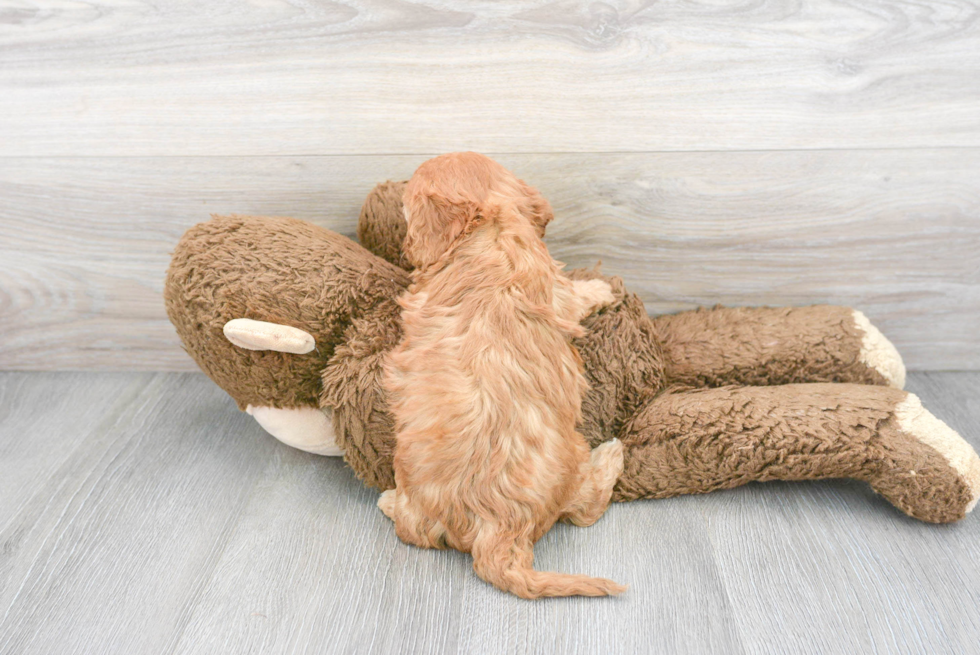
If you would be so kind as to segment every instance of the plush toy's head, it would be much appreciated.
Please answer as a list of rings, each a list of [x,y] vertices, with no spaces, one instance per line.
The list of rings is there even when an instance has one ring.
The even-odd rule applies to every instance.
[[[249,405],[275,407],[318,406],[321,387],[320,376],[338,347],[345,344],[350,325],[378,311],[392,311],[389,306],[408,284],[406,272],[375,257],[345,237],[309,223],[289,218],[231,216],[217,216],[188,230],[175,248],[164,290],[167,312],[189,354],[196,359],[198,365],[244,409]],[[297,328],[314,338],[315,349],[302,355],[268,349],[254,350],[239,347],[226,338],[225,325],[235,319],[249,319]]]
[[[403,199],[407,229],[404,248],[408,261],[416,267],[424,267],[436,261],[463,235],[478,225],[498,215],[512,215],[517,221],[526,220],[542,238],[546,224],[553,218],[550,206],[537,191],[520,180],[498,163],[485,156],[470,152],[446,154],[426,161],[417,170],[405,188]]]

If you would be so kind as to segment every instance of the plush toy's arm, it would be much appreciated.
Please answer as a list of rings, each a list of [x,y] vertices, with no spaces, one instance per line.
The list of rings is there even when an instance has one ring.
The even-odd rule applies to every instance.
[[[643,408],[623,430],[621,438],[626,449],[625,469],[614,494],[614,501],[666,497],[734,487],[753,481],[852,478],[864,481],[902,511],[921,520],[938,523],[958,520],[973,508],[980,493],[980,460],[973,448],[954,431],[925,410],[914,395],[887,387],[847,384],[798,384],[773,387],[732,387],[684,391],[660,395]]]
[[[705,309],[654,318],[654,325],[662,345],[666,375],[669,381],[696,386],[719,386],[727,384],[768,385],[807,382],[847,382],[886,385],[902,389],[905,379],[905,369],[897,349],[859,312],[846,307],[812,306],[795,308],[723,308]]]

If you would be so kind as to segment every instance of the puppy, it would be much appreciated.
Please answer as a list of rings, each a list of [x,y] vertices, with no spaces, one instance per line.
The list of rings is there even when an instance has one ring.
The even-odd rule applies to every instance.
[[[614,301],[609,284],[598,280],[570,282],[561,272],[562,265],[551,258],[541,238],[552,215],[548,202],[492,159],[473,153],[456,153],[429,160],[418,169],[405,189],[406,256],[415,267],[413,283],[399,301],[403,311],[404,338],[386,362],[385,381],[396,423],[397,441],[394,463],[396,489],[383,493],[378,506],[394,521],[399,538],[420,547],[450,547],[473,554],[475,572],[487,582],[524,598],[579,595],[598,596],[622,593],[626,588],[606,579],[533,570],[533,545],[560,517],[581,526],[592,525],[604,512],[623,466],[623,446],[617,439],[592,450],[576,429],[586,385],[580,359],[569,339],[585,334],[578,322],[593,310]]]

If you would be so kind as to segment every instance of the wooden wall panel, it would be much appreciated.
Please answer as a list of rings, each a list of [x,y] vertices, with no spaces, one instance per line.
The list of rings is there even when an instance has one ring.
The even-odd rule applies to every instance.
[[[555,256],[576,267],[602,259],[605,272],[622,274],[655,314],[720,303],[741,305],[846,304],[861,308],[898,346],[912,369],[977,369],[980,359],[980,149],[915,149],[911,150],[712,153],[504,155],[498,158],[550,197],[558,214],[547,241]],[[183,231],[212,212],[292,215],[352,236],[360,203],[375,182],[407,177],[427,155],[366,157],[0,158],[0,368],[186,370],[193,368],[166,319],[160,294],[169,254]]]
[[[345,2],[201,0],[180,3],[139,0],[60,3],[29,1],[0,6],[0,156],[74,156],[407,154],[470,149],[499,153],[729,150],[980,146],[980,22],[976,3],[968,0],[703,2],[479,1],[350,0]]]

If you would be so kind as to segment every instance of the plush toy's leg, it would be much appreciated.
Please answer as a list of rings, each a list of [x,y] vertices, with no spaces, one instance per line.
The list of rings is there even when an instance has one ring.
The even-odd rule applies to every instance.
[[[311,453],[327,456],[342,456],[343,452],[336,444],[329,410],[321,410],[313,407],[281,408],[248,405],[245,411],[249,414],[271,435],[289,446]]]
[[[623,443],[616,438],[598,446],[592,450],[581,487],[577,495],[565,509],[562,518],[576,525],[584,527],[594,524],[605,511],[610,501],[613,488],[623,469]]]
[[[914,518],[937,523],[958,520],[973,508],[980,493],[980,460],[973,448],[954,431],[926,411],[915,396],[892,388],[849,384],[797,384],[778,387],[729,387],[662,394],[641,410],[623,430],[626,465],[612,498],[619,501],[707,492],[741,485],[751,481],[852,478],[865,481],[897,507]]]
[[[845,307],[814,306],[794,308],[718,308],[658,317],[654,321],[664,351],[666,375],[670,381],[697,386],[719,386],[727,384],[768,385],[807,382],[847,382],[884,385],[902,389],[905,381],[905,368],[897,350],[861,312]]]

